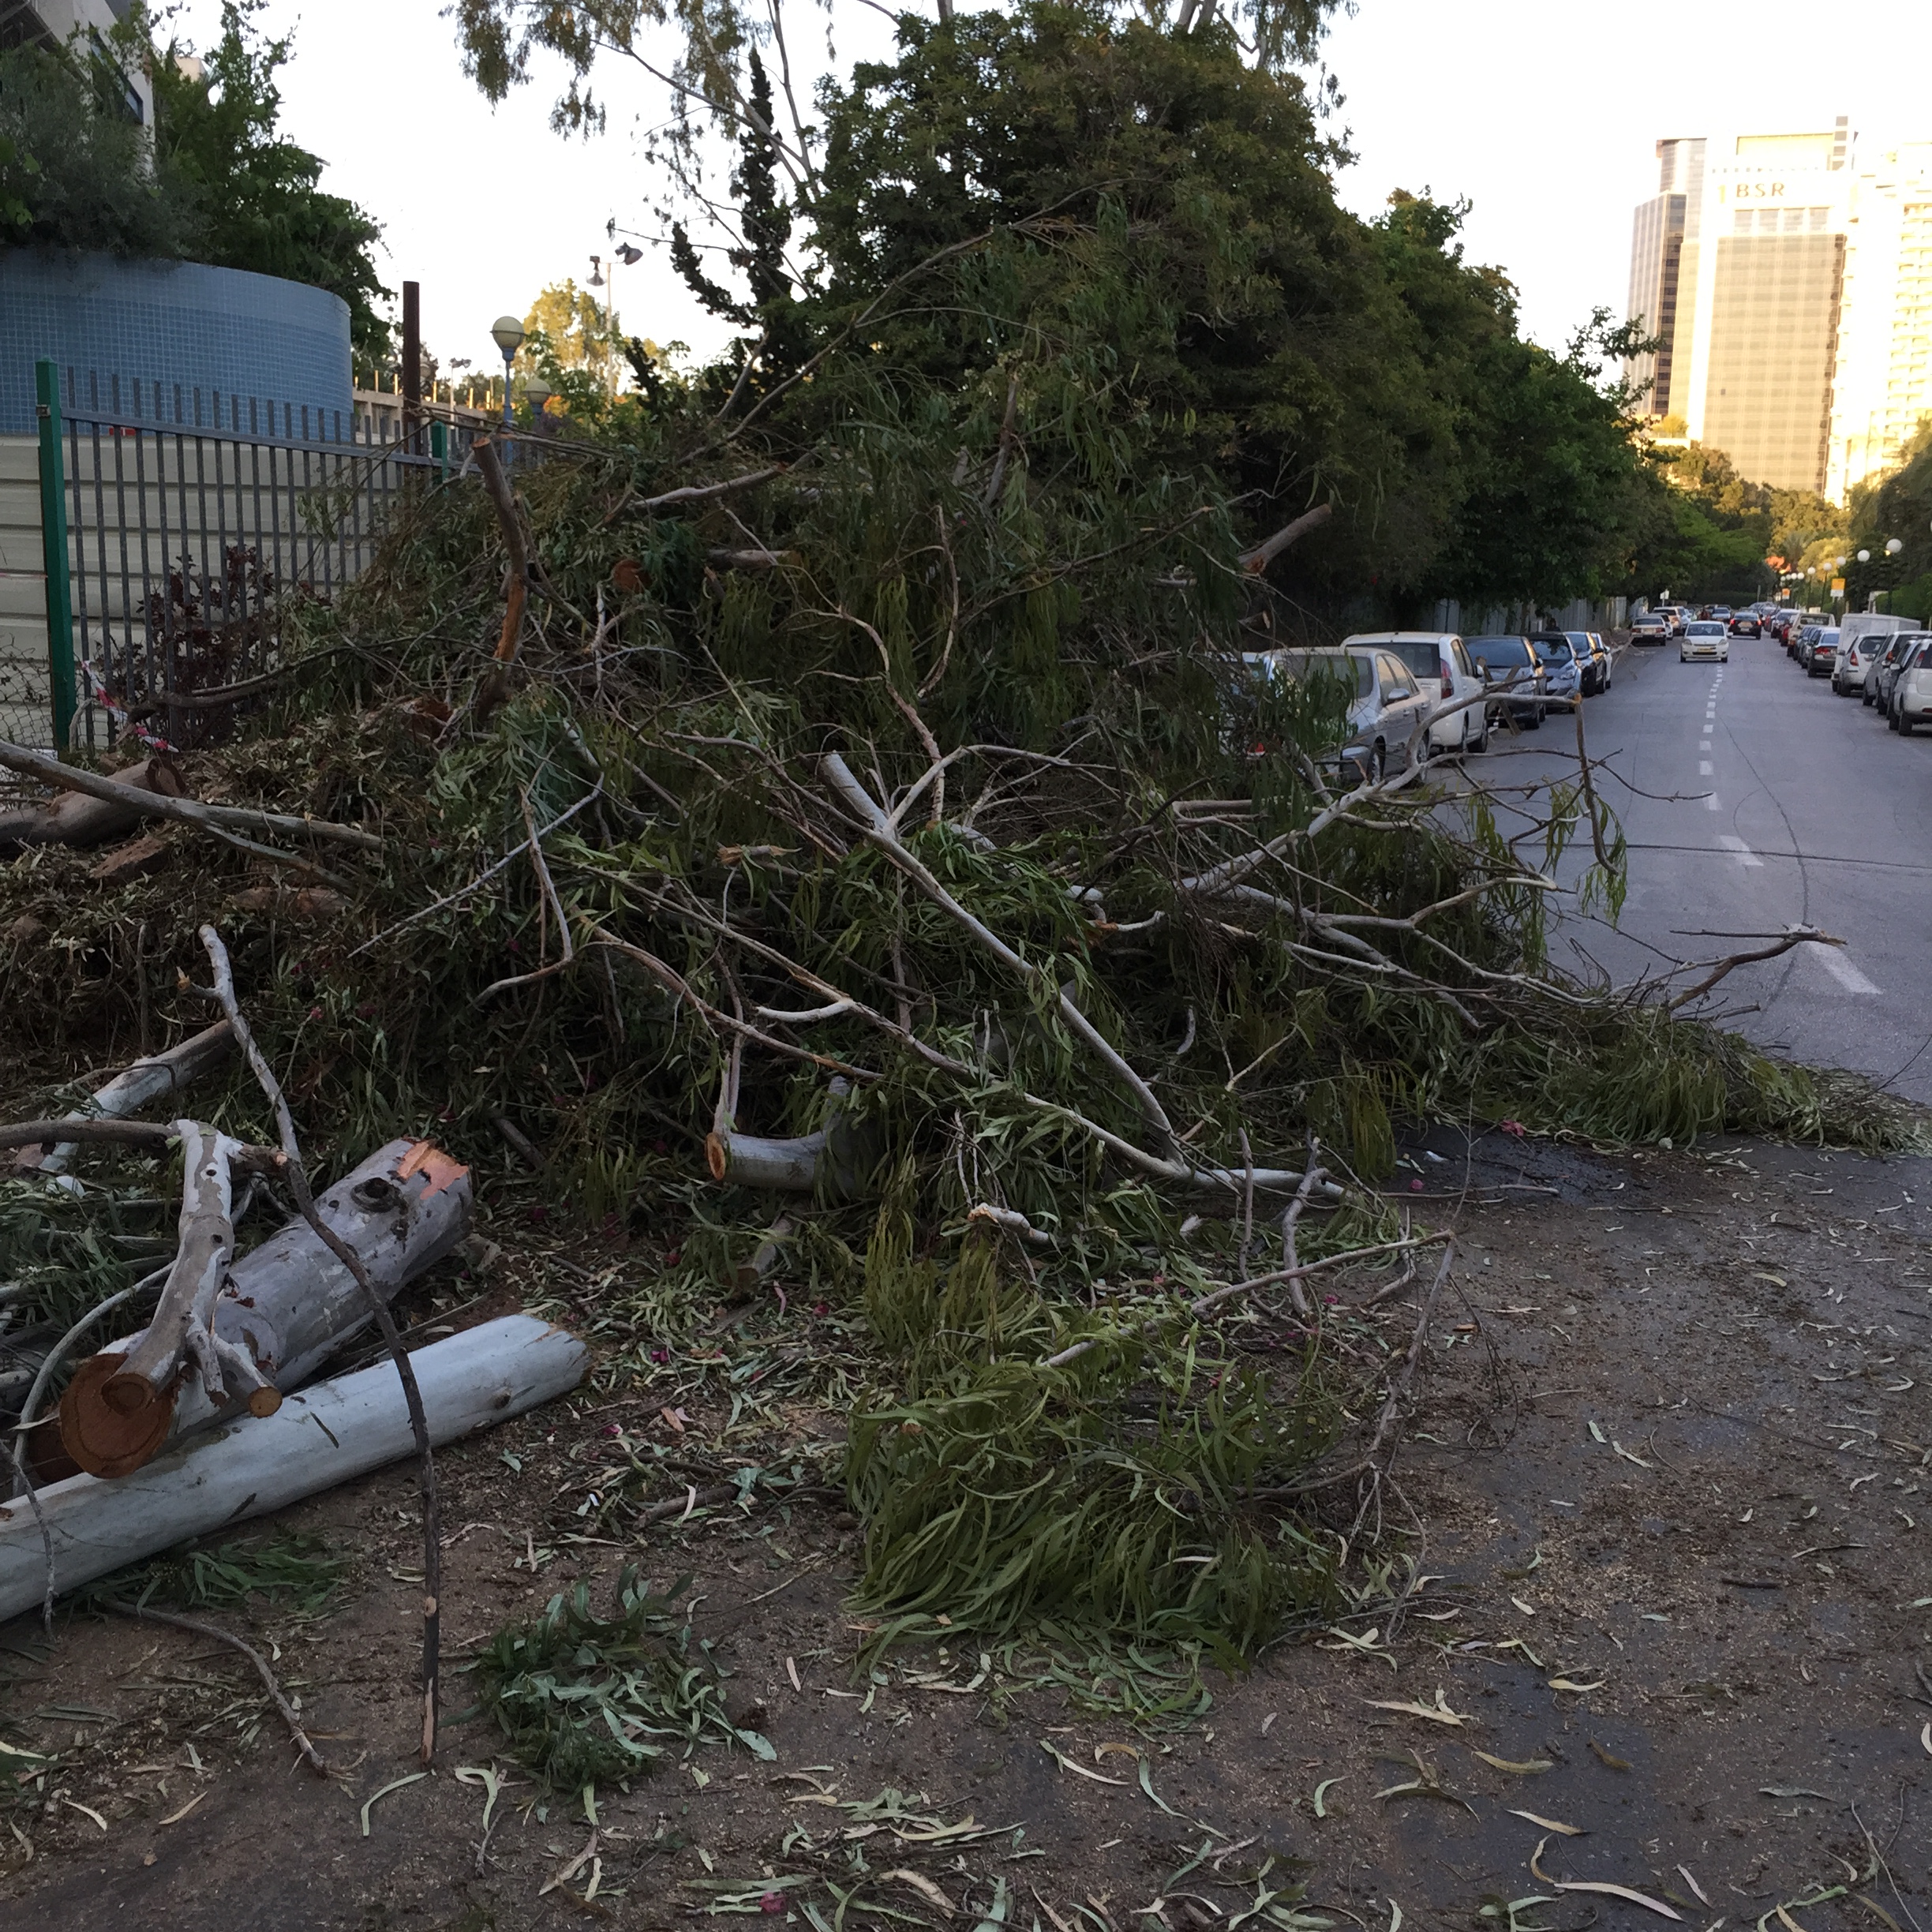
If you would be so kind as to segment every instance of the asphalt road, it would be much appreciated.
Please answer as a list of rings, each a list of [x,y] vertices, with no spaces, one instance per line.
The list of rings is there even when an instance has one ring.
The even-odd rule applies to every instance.
[[[1734,639],[1729,665],[1679,664],[1676,646],[1627,648],[1619,656],[1611,691],[1587,701],[1585,716],[1589,750],[1624,781],[1602,785],[1629,841],[1629,893],[1617,927],[1567,918],[1553,935],[1552,957],[1575,968],[1586,963],[1565,946],[1580,948],[1621,981],[1671,959],[1709,959],[1752,947],[1752,940],[1700,934],[1774,934],[1789,923],[1808,923],[1847,942],[1842,949],[1808,945],[1777,960],[1738,968],[1707,1008],[1758,1043],[1802,1061],[1866,1072],[1905,1097],[1932,1103],[1932,1003],[1917,990],[1932,964],[1932,736],[1901,739],[1856,699],[1835,696],[1826,678],[1807,678],[1773,640]],[[1567,717],[1552,717],[1541,729],[1471,763],[1472,771],[1504,783],[1531,769],[1559,769],[1555,754],[1574,743]]]

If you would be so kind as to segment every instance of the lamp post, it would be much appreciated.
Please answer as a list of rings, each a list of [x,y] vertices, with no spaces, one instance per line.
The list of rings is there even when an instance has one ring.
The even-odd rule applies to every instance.
[[[545,434],[545,406],[554,392],[541,377],[533,376],[526,379],[520,387],[520,393],[531,410],[533,433]]]
[[[525,331],[520,320],[514,315],[501,315],[492,326],[491,335],[503,356],[504,365],[503,421],[506,430],[512,426],[511,368],[515,355],[525,339]]]

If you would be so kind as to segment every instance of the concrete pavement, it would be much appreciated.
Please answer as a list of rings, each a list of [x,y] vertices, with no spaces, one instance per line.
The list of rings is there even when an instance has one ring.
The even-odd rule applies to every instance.
[[[1702,960],[1750,949],[1751,940],[1702,934],[1774,934],[1788,923],[1810,923],[1847,941],[1844,949],[1806,945],[1776,961],[1738,968],[1708,1005],[1754,1041],[1801,1061],[1866,1072],[1907,1098],[1932,1103],[1932,1004],[1918,995],[1932,965],[1932,734],[1902,739],[1874,712],[1803,673],[1771,639],[1734,639],[1729,665],[1679,664],[1676,645],[1624,650],[1610,691],[1587,701],[1585,725],[1592,754],[1616,775],[1601,789],[1620,817],[1629,845],[1629,893],[1617,927],[1568,917],[1552,930],[1552,961],[1578,971],[1593,959],[1621,981],[1668,957]],[[1560,715],[1515,742],[1492,736],[1495,753],[1470,761],[1472,773],[1505,784],[1536,770],[1574,776],[1571,721]]]

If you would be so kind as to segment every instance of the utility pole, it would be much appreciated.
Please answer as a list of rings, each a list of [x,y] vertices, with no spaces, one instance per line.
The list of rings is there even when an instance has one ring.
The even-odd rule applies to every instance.
[[[402,391],[405,437],[413,438],[419,424],[421,413],[421,354],[419,283],[410,279],[402,283]]]

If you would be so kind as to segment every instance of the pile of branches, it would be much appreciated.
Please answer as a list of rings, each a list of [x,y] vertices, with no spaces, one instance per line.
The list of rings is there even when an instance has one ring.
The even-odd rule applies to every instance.
[[[1736,1129],[1893,1144],[1913,1124],[1863,1088],[1783,1065],[1689,1017],[1668,988],[1579,980],[1549,963],[1554,908],[1612,915],[1622,894],[1622,847],[1576,721],[1576,762],[1557,783],[1479,783],[1472,770],[1339,776],[1343,692],[1254,673],[1253,653],[1319,638],[1268,582],[1297,528],[1243,550],[1235,503],[1208,474],[1134,468],[1110,378],[1050,347],[1030,373],[949,385],[867,364],[863,313],[817,358],[753,401],[657,388],[601,429],[474,448],[462,475],[406,501],[376,569],[338,604],[300,611],[267,710],[227,743],[79,784],[154,829],[139,866],[32,837],[0,873],[0,942],[17,994],[0,1020],[19,1114],[44,1118],[88,1071],[204,1023],[189,987],[204,921],[230,934],[257,1034],[321,1159],[429,1128],[464,1159],[541,1166],[546,1208],[625,1222],[727,1281],[769,1272],[807,1227],[876,1342],[844,1474],[867,1529],[863,1600],[886,1616],[1006,1631],[1052,1616],[1241,1650],[1334,1588],[1320,1511],[1366,1508],[1428,1319],[1387,1340],[1371,1312],[1448,1266],[1376,1193],[1404,1121],[1502,1119],[1610,1142]],[[260,1098],[239,1077],[211,1115],[239,1139],[266,1139]],[[1312,1268],[1331,1268],[1341,1313],[1304,1286]],[[654,1331],[612,1338],[643,1369]]]

